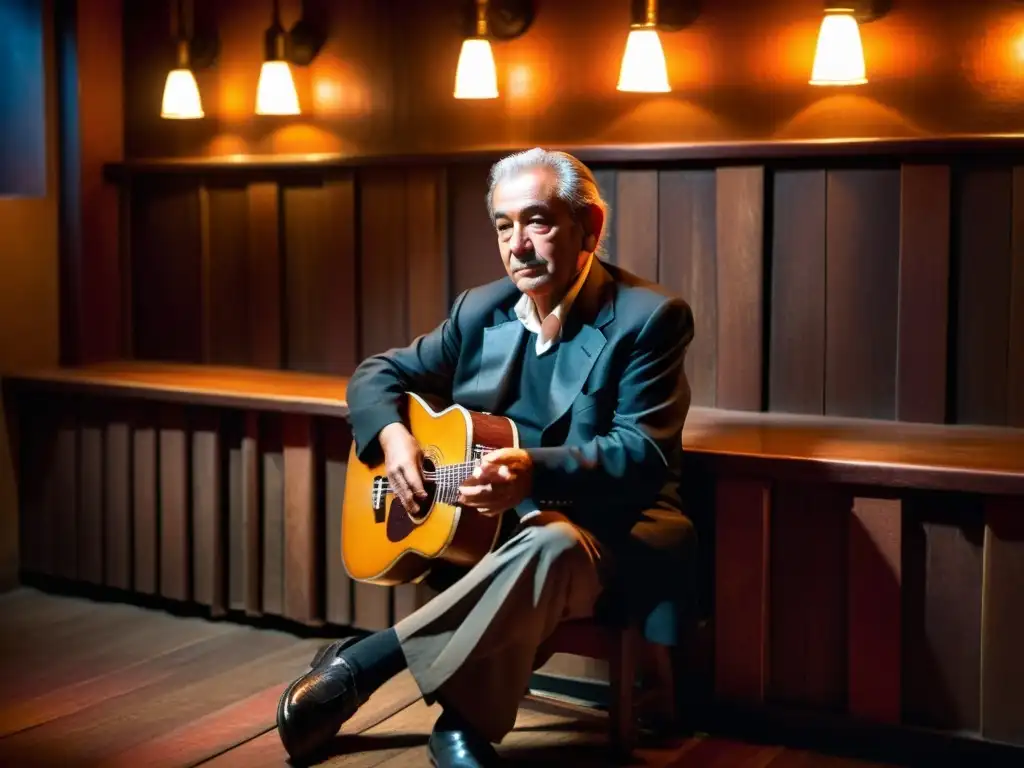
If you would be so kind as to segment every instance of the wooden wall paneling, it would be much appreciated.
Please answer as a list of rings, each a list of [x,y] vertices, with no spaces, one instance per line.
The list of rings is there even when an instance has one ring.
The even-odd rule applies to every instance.
[[[1011,259],[1009,336],[1008,343],[1008,406],[1007,425],[1017,427],[1024,427],[1024,167],[1018,166],[1013,169]]]
[[[896,169],[845,169],[829,171],[827,177],[826,236],[826,349],[825,412],[831,415],[870,418],[893,419],[896,411],[896,359],[898,323],[900,175]]]
[[[844,709],[847,701],[847,574],[849,517],[852,504],[851,498],[831,486],[786,483],[777,485],[772,503],[771,562],[770,697],[774,701],[829,710]]]
[[[49,516],[53,523],[51,558],[55,575],[74,580],[78,575],[78,527],[80,499],[78,489],[78,399],[71,397],[62,397],[52,403],[58,420],[55,451],[55,492],[52,498],[54,506]]]
[[[132,234],[133,230],[132,201],[135,186],[129,178],[120,183],[118,191],[118,258],[121,274],[119,299],[120,303],[121,330],[119,356],[130,358],[135,348],[134,333],[135,318],[134,313],[134,292],[133,288],[134,272],[132,264]]]
[[[53,575],[55,566],[54,555],[54,542],[56,506],[56,451],[59,422],[52,407],[47,407],[46,401],[35,394],[16,392],[4,388],[4,404],[9,435],[17,434],[18,457],[19,537],[19,558],[21,570],[34,574]]]
[[[908,165],[901,168],[900,227],[896,418],[903,421],[944,423],[946,419],[947,370],[950,264],[950,168],[944,165]]]
[[[659,173],[658,207],[659,255],[658,283],[688,302],[694,314],[694,338],[688,351],[685,367],[694,405],[713,407],[716,403],[718,327],[717,308],[718,302],[716,256],[716,180],[715,171],[663,171]]]
[[[191,485],[193,594],[195,601],[209,608],[213,616],[222,615],[227,607],[226,593],[227,579],[224,559],[226,527],[222,491],[223,486],[220,431],[222,423],[221,414],[214,409],[201,408],[193,411],[191,421]]]
[[[488,166],[473,164],[454,164],[449,167],[448,180],[450,221],[449,226],[449,240],[451,247],[450,270],[450,294],[453,300],[464,290],[498,279],[506,274],[499,255],[495,230],[488,218],[486,200]]]
[[[134,354],[136,358],[199,363],[202,359],[202,304],[200,207],[197,181],[188,178],[171,180],[162,178],[136,182],[133,188],[131,240],[132,267],[133,333]]]
[[[159,449],[159,536],[160,558],[160,595],[173,600],[188,602],[192,597],[190,504],[189,499],[189,448],[186,410],[180,406],[162,404],[160,408]]]
[[[1004,497],[985,499],[984,569],[982,593],[981,704],[981,734],[984,738],[1024,745],[1024,711],[1020,703],[1020,695],[1024,687],[1024,656],[1020,653],[1024,642],[1024,613],[1020,610],[1024,602],[1024,499]]]
[[[406,188],[404,171],[389,168],[362,171],[360,175],[360,284],[362,299],[360,324],[362,357],[368,356],[408,342],[408,282]]]
[[[77,576],[79,580],[94,584],[103,584],[104,556],[103,548],[104,530],[104,465],[103,444],[104,422],[104,404],[94,399],[81,399],[80,404],[78,445],[78,514],[76,522],[78,544],[77,559]]]
[[[616,199],[619,209],[616,225],[616,240],[615,263],[624,269],[643,278],[654,281],[658,281],[659,209],[658,197],[659,193],[658,174],[657,170],[619,170],[616,175]]]
[[[329,244],[325,280],[329,293],[327,301],[325,325],[325,350],[324,370],[329,374],[350,375],[359,363],[359,345],[358,326],[359,308],[357,250],[356,203],[355,180],[351,173],[340,177],[325,180],[323,195],[323,213],[326,225],[325,240]]]
[[[617,231],[616,222],[618,217],[617,202],[617,173],[615,169],[606,168],[594,170],[594,175],[601,195],[608,207],[608,214],[603,228],[601,247],[598,254],[606,262],[615,263],[617,248]]]
[[[408,171],[406,194],[406,226],[408,279],[408,338],[412,339],[433,329],[445,319],[452,301],[449,293],[448,232],[448,192],[444,168],[413,168]]]
[[[275,369],[281,367],[283,361],[282,338],[282,270],[280,206],[278,183],[271,181],[259,181],[248,185],[248,272],[247,295],[248,360],[252,366]]]
[[[131,428],[132,458],[132,516],[133,590],[145,594],[157,594],[159,586],[160,552],[158,533],[158,472],[157,407],[148,403],[135,406]]]
[[[351,431],[347,423],[340,419],[329,418],[322,421],[324,471],[325,543],[324,559],[325,565],[325,618],[328,623],[343,626],[351,625],[353,621],[352,598],[353,584],[346,571],[341,557],[342,517],[347,466],[352,440]]]
[[[129,403],[119,400],[109,402],[105,407],[106,418],[103,441],[104,469],[103,549],[104,555],[104,583],[117,589],[128,590],[132,588],[132,538],[133,530],[132,507],[132,484],[131,407]]]
[[[1001,425],[1007,422],[1009,323],[1009,305],[1012,221],[1012,174],[1007,168],[982,168],[963,171],[959,179],[959,204],[956,213],[959,219],[959,234],[955,273],[958,286],[956,352],[956,422],[963,423]]]
[[[718,698],[725,701],[755,704],[764,701],[768,672],[770,597],[769,585],[771,500],[769,487],[760,481],[719,477],[717,484],[715,506],[715,691]]]
[[[284,470],[282,421],[280,414],[261,414],[259,425],[259,449],[261,456],[261,481],[262,485],[261,514],[263,526],[262,535],[262,551],[263,555],[262,572],[262,613],[281,616],[284,612],[285,523]]]
[[[716,170],[716,242],[718,339],[716,369],[716,405],[721,408],[755,411],[762,410],[764,299],[764,167],[727,167]]]
[[[857,718],[897,725],[901,720],[902,578],[902,505],[900,499],[854,498],[849,520],[847,569],[848,589],[847,601],[848,651],[848,711]]]
[[[973,732],[977,732],[980,723],[983,518],[978,500],[971,497],[919,493],[904,499],[903,574],[904,583],[903,696],[903,719],[906,724]]]
[[[248,281],[249,255],[249,197],[246,186],[218,184],[205,186],[205,216],[204,245],[206,251],[204,281],[204,337],[206,341],[206,362],[222,365],[246,365],[250,363],[249,332],[247,322],[251,315],[250,306],[251,297],[245,287]]]
[[[773,175],[771,278],[768,397],[768,409],[772,411],[807,414],[824,414],[826,295],[825,252],[826,238],[826,171],[816,170],[778,170]]]
[[[255,412],[233,413],[230,422],[228,457],[229,473],[228,551],[229,555],[228,582],[229,605],[232,610],[243,611],[250,615],[260,615],[262,607],[260,588],[261,582],[263,533],[260,515],[260,484],[258,439],[259,419]]]
[[[312,418],[306,415],[286,414],[283,423],[284,515],[284,616],[306,624],[318,624],[322,619],[322,551],[318,545],[323,541],[323,532],[318,514],[314,456],[317,450]]]

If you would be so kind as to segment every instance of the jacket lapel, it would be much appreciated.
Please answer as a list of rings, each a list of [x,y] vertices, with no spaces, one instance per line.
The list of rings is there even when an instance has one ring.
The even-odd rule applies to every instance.
[[[495,413],[508,393],[508,383],[525,334],[525,327],[517,318],[484,329],[480,368],[476,378],[476,388],[484,410]]]

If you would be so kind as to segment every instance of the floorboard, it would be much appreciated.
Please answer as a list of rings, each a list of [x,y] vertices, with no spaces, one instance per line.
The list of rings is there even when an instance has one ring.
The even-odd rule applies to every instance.
[[[275,726],[276,703],[286,684],[304,671],[317,647],[326,642],[219,620],[177,617],[157,610],[46,594],[30,588],[0,595],[0,676],[0,765],[19,766],[201,768],[283,768],[288,763]],[[321,764],[333,768],[400,768],[427,765],[426,744],[439,707],[424,704],[412,676],[405,672],[383,686],[345,726]],[[604,713],[533,696],[525,699],[514,730],[498,748],[508,765],[608,766]],[[809,766],[872,768],[866,763],[766,745],[706,737],[640,746],[632,764],[652,768],[801,768]]]

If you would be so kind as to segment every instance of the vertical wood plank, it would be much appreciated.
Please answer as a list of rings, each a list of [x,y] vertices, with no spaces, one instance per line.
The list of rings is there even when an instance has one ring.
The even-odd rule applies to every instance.
[[[283,450],[281,419],[277,414],[264,414],[260,421],[260,439],[259,446],[262,453],[262,514],[263,522],[262,541],[263,563],[262,574],[263,584],[262,607],[264,613],[281,616],[284,610],[285,516]]]
[[[54,508],[51,516],[54,526],[51,542],[53,546],[52,552],[53,572],[57,575],[71,580],[78,576],[78,529],[79,507],[78,480],[78,431],[75,410],[77,406],[76,401],[60,399],[54,404],[58,419],[55,453],[55,481]]]
[[[768,407],[772,411],[821,415],[824,411],[826,296],[825,257],[826,205],[826,173],[822,170],[785,170],[774,173],[773,230],[771,277]]]
[[[222,516],[221,492],[222,484],[220,457],[220,415],[214,410],[201,409],[195,411],[192,424],[191,479],[192,509],[192,558],[194,599],[201,604],[209,607],[214,616],[223,614],[226,608],[225,590],[226,578],[223,554],[224,546],[225,522]]]
[[[981,657],[981,607],[983,520],[977,500],[950,494],[934,495],[922,493],[905,499],[903,555],[904,601],[903,681],[903,719],[906,724],[955,730],[977,731],[980,723]]]
[[[848,711],[856,717],[883,723],[898,724],[901,716],[902,580],[902,506],[899,499],[855,498],[849,524],[847,613],[848,617]]]
[[[658,250],[659,230],[658,175],[657,171],[630,171],[618,171],[616,178],[616,198],[619,209],[616,224],[616,246],[615,263],[622,268],[647,280],[658,281]]]
[[[1014,427],[1024,427],[1024,167],[1017,166],[1013,170],[1013,213],[1011,250],[1010,309],[1008,351],[1008,392],[1009,398],[1007,424]]]
[[[852,501],[834,487],[788,483],[777,486],[772,503],[771,566],[771,698],[775,701],[834,710],[842,708],[847,702],[847,594],[848,520]]]
[[[764,271],[764,167],[729,167],[716,170],[718,357],[717,361],[716,404],[720,408],[759,411],[762,407],[764,301],[763,277]]]
[[[173,600],[184,601],[191,599],[190,536],[188,489],[188,448],[185,410],[176,406],[166,405],[161,407],[161,420],[159,434],[159,536],[160,558],[160,595]]]
[[[827,178],[826,240],[826,351],[825,412],[831,415],[870,418],[893,419],[896,411],[896,365],[899,264],[899,213],[900,171],[888,169],[829,170]]]
[[[594,176],[601,195],[608,207],[608,215],[605,222],[598,254],[600,258],[609,263],[616,263],[617,245],[616,222],[618,217],[617,200],[617,171],[613,169],[599,169],[594,171]]]
[[[324,475],[325,523],[326,533],[324,554],[326,581],[326,619],[329,623],[343,626],[350,625],[353,619],[352,606],[352,583],[344,567],[341,555],[342,539],[342,515],[347,465],[352,440],[349,425],[341,419],[327,419],[323,421],[324,437]]]
[[[408,256],[408,337],[412,339],[433,329],[444,320],[450,305],[447,248],[447,188],[444,170],[433,168],[415,168],[408,172],[406,194],[406,249]]]
[[[769,580],[770,493],[768,486],[756,481],[720,478],[716,489],[715,582],[715,689],[717,698],[732,702],[759,703],[764,700],[768,672]]]
[[[981,703],[981,734],[984,738],[1024,745],[1024,710],[1021,706],[1020,695],[1024,687],[1024,655],[1020,652],[1024,642],[1024,613],[1020,610],[1024,602],[1024,499],[1000,497],[985,499],[984,569],[982,594]]]
[[[103,584],[103,546],[104,523],[103,518],[104,491],[103,422],[101,406],[97,401],[79,400],[80,414],[78,464],[78,490],[79,494],[77,528],[78,540],[77,563],[77,576],[79,580],[94,584]]]
[[[107,585],[118,589],[127,590],[132,588],[132,461],[130,407],[123,403],[112,403],[105,429],[103,450],[105,459],[104,475],[105,495],[104,524],[104,580]]]
[[[250,615],[259,615],[261,611],[261,544],[263,532],[261,527],[258,449],[258,415],[252,411],[238,415],[229,453],[229,603],[232,610],[244,611]]]
[[[659,240],[659,283],[691,304],[694,315],[694,337],[687,354],[685,369],[690,386],[693,405],[712,407],[716,405],[717,359],[718,337],[716,246],[716,187],[714,171],[663,171],[659,173],[658,212]]]
[[[320,621],[320,553],[316,544],[323,539],[317,517],[314,465],[315,438],[311,416],[289,414],[284,417],[283,432],[284,503],[285,531],[284,568],[284,616],[308,624]]]
[[[19,505],[19,558],[21,571],[29,573],[52,575],[55,502],[55,451],[58,420],[54,418],[53,409],[45,407],[39,396],[5,387],[3,391],[4,409],[8,432],[17,441],[18,451],[17,469]]]
[[[250,365],[265,368],[280,368],[282,363],[282,338],[281,334],[282,304],[279,189],[276,182],[255,182],[248,186],[248,244],[249,266],[247,327]]]
[[[486,200],[488,166],[469,164],[455,164],[449,168],[448,179],[451,249],[450,294],[453,299],[464,290],[500,278],[506,274],[500,258],[494,226],[488,218]]]
[[[967,170],[960,179],[958,216],[960,225],[956,270],[958,288],[956,366],[956,421],[960,423],[1003,425],[1007,420],[1009,325],[1009,306],[1012,217],[1012,176],[1007,168]]]
[[[368,356],[408,342],[408,277],[405,180],[403,172],[395,169],[373,169],[360,173],[361,210],[360,215],[361,243],[373,245],[363,249],[360,273],[361,303],[361,354]]]
[[[899,297],[898,301],[897,398],[896,418],[903,421],[942,423],[946,421],[947,348],[948,340],[950,253],[950,168],[942,165],[903,165],[901,172]]]
[[[249,240],[248,227],[249,199],[245,186],[216,186],[207,188],[207,214],[206,241],[210,259],[206,267],[206,309],[204,316],[208,346],[208,358],[211,363],[225,365],[248,365],[250,360],[248,320],[250,316],[250,295],[244,288],[248,279]]]
[[[359,313],[358,274],[356,243],[356,210],[354,177],[350,174],[342,177],[325,180],[323,195],[323,210],[326,221],[325,244],[327,251],[325,287],[329,292],[324,329],[325,345],[324,369],[329,374],[350,375],[359,363],[358,317]]]
[[[144,594],[156,594],[158,589],[159,560],[160,550],[158,543],[158,446],[153,410],[140,408],[132,425],[132,474],[133,560],[133,589]]]

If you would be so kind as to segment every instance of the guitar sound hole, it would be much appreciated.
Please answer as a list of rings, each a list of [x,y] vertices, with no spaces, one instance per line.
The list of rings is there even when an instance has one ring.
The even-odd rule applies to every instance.
[[[424,489],[427,496],[419,505],[419,510],[415,515],[406,510],[400,499],[393,496],[388,509],[386,528],[386,534],[389,541],[394,542],[399,542],[403,540],[415,529],[416,525],[424,521],[431,511],[436,495],[436,482],[424,480]],[[429,459],[424,459],[423,466],[424,473],[432,473],[435,469],[434,463]]]

